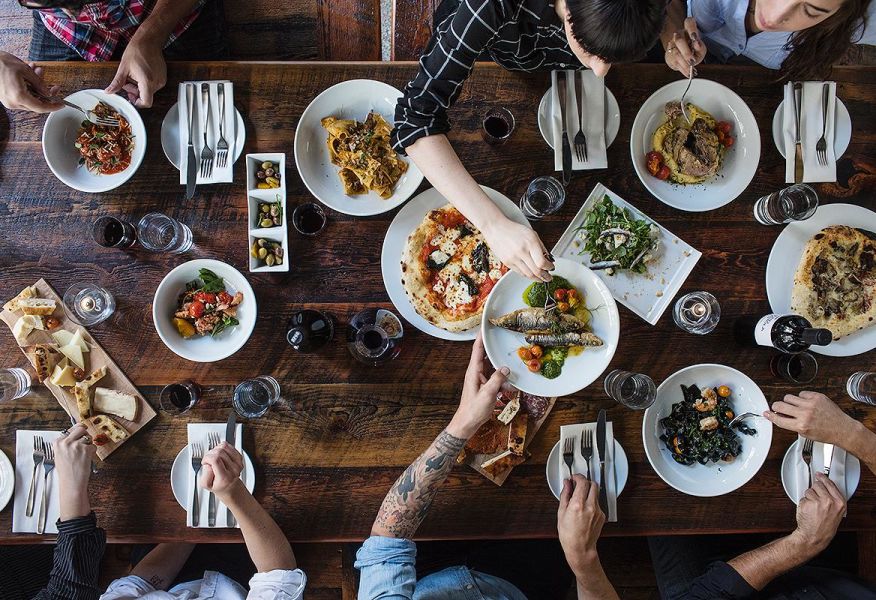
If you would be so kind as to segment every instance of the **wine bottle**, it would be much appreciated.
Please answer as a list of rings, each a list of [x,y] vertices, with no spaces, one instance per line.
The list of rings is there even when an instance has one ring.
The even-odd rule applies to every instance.
[[[773,347],[782,352],[789,353],[796,353],[804,351],[814,344],[824,346],[831,343],[833,336],[830,330],[822,328],[814,328],[807,319],[799,315],[790,314],[786,315],[769,314],[761,317],[755,316],[746,316],[738,318],[734,325],[734,336],[739,344],[747,346],[762,346]]]

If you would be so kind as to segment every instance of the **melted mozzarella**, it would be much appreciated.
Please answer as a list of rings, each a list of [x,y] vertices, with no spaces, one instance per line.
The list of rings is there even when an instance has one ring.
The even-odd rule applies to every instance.
[[[493,269],[489,272],[489,276],[492,280],[497,281],[502,277],[502,273],[501,270],[497,269]]]

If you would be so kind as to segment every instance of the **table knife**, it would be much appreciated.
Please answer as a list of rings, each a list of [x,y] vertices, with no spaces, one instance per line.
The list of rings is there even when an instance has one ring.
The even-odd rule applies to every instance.
[[[606,411],[602,408],[598,414],[596,430],[597,444],[597,449],[599,457],[599,461],[600,477],[599,482],[600,486],[599,491],[599,504],[607,518],[608,514],[607,487],[606,485],[605,468],[606,438]]]
[[[198,168],[198,162],[193,143],[193,127],[194,95],[195,91],[194,84],[186,83],[186,100],[188,112],[188,130],[187,159],[186,194],[186,199],[191,199],[194,195],[196,184]]]
[[[795,148],[794,171],[794,183],[801,183],[803,179],[803,173],[804,169],[802,149],[801,122],[802,98],[802,84],[798,82],[794,82],[792,89],[792,98],[794,103],[795,125]]]
[[[565,102],[566,104],[566,94],[567,76],[565,71],[559,71],[557,74],[558,96],[561,118],[561,152],[563,175],[563,184],[568,185],[571,177],[572,161],[570,144],[567,130]]]
[[[235,442],[236,426],[236,413],[234,409],[232,409],[229,415],[226,426],[226,433],[225,440],[229,445],[234,446]],[[228,507],[226,507],[226,522],[228,527],[234,527],[236,523],[233,515]]]
[[[828,476],[829,476],[832,464],[832,459],[834,451],[834,444],[823,444],[822,448],[823,452],[824,464],[823,473]]]

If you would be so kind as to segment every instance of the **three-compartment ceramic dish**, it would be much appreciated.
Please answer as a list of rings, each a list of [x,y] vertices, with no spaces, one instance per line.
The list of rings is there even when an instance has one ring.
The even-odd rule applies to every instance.
[[[246,155],[248,215],[248,242],[249,272],[289,272],[287,202],[285,164],[285,153],[256,153]]]

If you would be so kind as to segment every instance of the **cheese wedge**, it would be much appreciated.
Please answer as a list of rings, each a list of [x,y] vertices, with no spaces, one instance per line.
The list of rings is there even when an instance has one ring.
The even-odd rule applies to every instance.
[[[74,368],[68,364],[62,367],[59,363],[55,368],[50,380],[53,384],[64,387],[74,387],[77,382],[74,375]]]
[[[100,387],[95,387],[92,405],[94,412],[114,415],[130,421],[135,421],[137,416],[138,402],[136,397],[119,391]]]
[[[71,344],[70,343],[73,338],[74,334],[68,330],[60,329],[51,334],[52,338],[56,341],[60,348]]]
[[[85,363],[83,354],[81,348],[77,345],[66,345],[59,348],[59,351],[63,354],[75,365],[81,369],[85,370]]]
[[[55,310],[56,306],[56,302],[52,299],[32,298],[20,300],[18,306],[25,315],[51,315]]]
[[[45,330],[45,325],[42,317],[35,315],[25,315],[21,318],[26,320],[26,322],[30,324],[34,330]]]
[[[99,435],[103,434],[108,437],[113,442],[121,442],[129,436],[128,432],[110,416],[101,414],[90,418],[88,422]],[[95,439],[96,444],[99,441]]]
[[[41,383],[50,377],[56,358],[58,355],[57,351],[53,346],[46,344],[36,344],[25,348],[25,353],[33,365],[36,375],[37,380]]]
[[[23,317],[18,318],[13,327],[12,331],[15,338],[19,345],[27,344],[26,339],[33,329],[32,325]]]
[[[79,347],[84,354],[90,351],[88,346],[83,337],[83,331],[81,328],[77,328],[77,331],[73,335],[68,345],[74,345]]]
[[[35,286],[28,286],[21,291],[16,297],[4,304],[3,309],[9,311],[13,312],[19,309],[19,303],[23,300],[37,297],[38,295]]]

